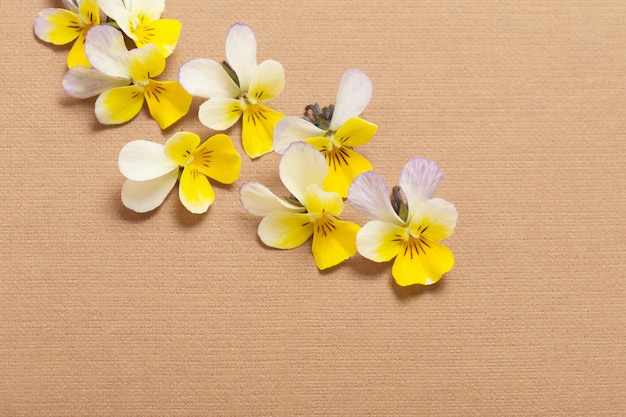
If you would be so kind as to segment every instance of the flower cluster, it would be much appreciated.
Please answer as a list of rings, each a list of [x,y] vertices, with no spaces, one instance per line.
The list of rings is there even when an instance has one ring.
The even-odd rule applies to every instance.
[[[155,79],[165,71],[167,58],[176,48],[182,25],[178,20],[160,18],[164,10],[164,1],[98,0],[65,0],[66,9],[50,8],[40,12],[35,21],[35,33],[41,40],[58,45],[74,42],[67,59],[68,70],[63,79],[63,87],[68,95],[81,99],[97,96],[95,111],[98,122],[105,124],[121,124],[133,119],[141,110],[146,101],[151,115],[162,129],[166,129],[187,114],[192,100],[191,95],[182,88],[177,80],[163,81]],[[124,38],[132,39],[137,47],[128,51]]]
[[[226,131],[241,119],[241,145],[251,160],[273,151],[282,154],[277,172],[289,195],[281,197],[256,181],[245,182],[239,189],[241,204],[246,211],[261,218],[257,233],[264,245],[281,249],[297,248],[310,240],[314,262],[320,270],[334,267],[358,253],[375,262],[393,261],[392,274],[398,285],[433,284],[454,266],[452,251],[439,242],[451,235],[456,225],[458,214],[453,204],[432,195],[444,177],[436,163],[424,158],[411,158],[401,171],[398,185],[390,190],[367,158],[356,152],[355,148],[369,143],[376,134],[378,126],[360,117],[372,98],[372,81],[362,70],[349,68],[340,79],[335,103],[322,108],[318,103],[306,105],[303,116],[286,116],[266,104],[281,94],[285,86],[285,70],[279,62],[272,60],[257,61],[257,42],[251,27],[235,23],[226,36],[224,61],[201,58],[191,59],[180,67],[177,80],[165,81],[156,78],[165,71],[167,57],[174,52],[182,27],[180,21],[161,18],[165,5],[164,0],[64,0],[65,9],[44,9],[35,19],[35,33],[41,40],[58,45],[73,43],[67,58],[68,70],[63,78],[62,87],[72,98],[96,97],[95,112],[98,121],[104,124],[120,124],[134,119],[146,102],[150,113],[161,129],[166,129],[188,114],[193,96],[205,99],[197,111],[200,122],[212,131]],[[122,203],[131,210],[141,213],[152,211],[161,205],[177,182],[180,201],[191,213],[205,213],[216,198],[209,179],[228,184],[238,181],[242,160],[228,135],[220,132],[204,139],[192,132],[178,131],[163,144],[146,140],[132,140],[121,149],[118,162],[120,171],[125,178],[121,194]],[[360,212],[373,219],[362,226],[340,218],[344,210],[344,199]],[[136,46],[129,50],[126,45],[131,43]]]

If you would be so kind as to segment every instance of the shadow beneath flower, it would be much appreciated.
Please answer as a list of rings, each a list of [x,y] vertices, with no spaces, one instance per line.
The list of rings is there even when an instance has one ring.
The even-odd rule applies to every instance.
[[[404,287],[397,285],[394,279],[390,279],[390,284],[397,298],[401,300],[405,300],[420,296],[421,295],[427,293],[437,293],[441,291],[445,288],[445,279],[442,279],[436,283],[431,285],[413,285]]]
[[[111,199],[113,207],[112,206],[112,211],[116,213],[119,218],[125,221],[133,223],[137,223],[145,221],[149,219],[157,213],[160,209],[160,207],[156,208],[156,209],[146,213],[139,213],[129,209],[122,203],[120,195],[120,191],[117,191]]]
[[[187,227],[196,227],[204,222],[207,218],[211,216],[211,206],[206,213],[201,214],[197,214],[189,212],[181,203],[176,204],[176,217],[180,225]],[[177,187],[174,191],[175,197],[178,197]]]
[[[390,276],[390,263],[380,263],[371,261],[357,254],[344,262],[346,268],[351,269],[355,276],[361,279],[373,280],[378,279],[382,276]]]

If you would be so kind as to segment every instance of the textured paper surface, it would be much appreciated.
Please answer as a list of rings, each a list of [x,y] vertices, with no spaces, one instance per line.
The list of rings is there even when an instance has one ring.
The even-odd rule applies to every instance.
[[[38,42],[32,30],[34,15],[45,7],[60,7],[61,1],[1,2],[2,22],[0,180],[2,197],[0,271],[0,414],[10,416],[79,415],[337,415],[512,416],[516,415],[619,416],[626,410],[625,355],[626,149],[626,1],[263,1],[244,2],[168,0],[165,16],[182,20],[183,30],[177,50],[168,61],[167,76],[174,77],[180,64],[195,57],[224,59],[223,42],[232,22],[251,24],[257,36],[259,60],[274,58],[284,64],[288,86],[272,106],[288,115],[300,115],[306,103],[333,103],[340,75],[351,66],[370,74],[375,91],[363,117],[379,125],[377,137],[359,150],[392,185],[407,158],[421,155],[438,161],[446,178],[436,195],[455,203],[461,217],[454,235],[447,242],[457,257],[455,268],[433,287],[400,289],[392,282],[390,264],[373,264],[357,256],[340,267],[321,273],[314,267],[309,244],[292,251],[269,250],[255,237],[258,220],[239,207],[238,186],[255,179],[280,192],[275,153],[252,162],[244,155],[240,181],[232,186],[216,186],[216,201],[204,217],[187,213],[173,193],[155,213],[137,216],[122,206],[119,195],[123,179],[117,168],[118,152],[126,142],[139,138],[163,142],[179,129],[210,135],[197,119],[197,99],[189,116],[163,133],[145,111],[125,126],[102,127],[93,116],[93,100],[69,99],[61,88],[67,49]],[[228,132],[241,152],[239,127]],[[343,217],[364,221],[352,208]]]

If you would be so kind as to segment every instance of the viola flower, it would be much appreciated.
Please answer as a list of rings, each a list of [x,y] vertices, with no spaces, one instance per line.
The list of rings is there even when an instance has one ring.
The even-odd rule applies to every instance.
[[[100,24],[101,19],[99,7],[97,0],[80,0],[77,5],[73,2],[69,0],[63,1],[67,9],[57,8],[48,8],[41,11],[35,19],[34,30],[37,37],[43,41],[57,45],[63,45],[74,42],[67,57],[67,64],[68,68],[79,66],[89,67],[90,65],[86,55],[84,46],[86,35],[91,28]]]
[[[165,0],[99,0],[100,7],[108,16],[115,20],[120,29],[140,48],[150,44],[156,44],[166,58],[173,53],[179,38],[182,25],[180,21],[172,19],[161,19],[165,6]]]
[[[256,51],[257,43],[252,28],[242,24],[236,24],[231,27],[226,40],[225,49],[227,62],[219,63],[209,59],[194,59],[182,65],[179,74],[179,82],[191,95],[209,99],[200,106],[198,115],[201,123],[214,130],[227,130],[242,117],[242,141],[243,149],[250,158],[255,158],[272,151],[272,139],[275,125],[284,115],[267,107],[263,103],[277,97],[284,90],[285,80],[283,65],[273,60],[266,60],[257,65]]]
[[[357,247],[360,254],[374,262],[387,262],[395,257],[392,274],[396,282],[401,286],[416,284],[429,285],[438,281],[454,264],[454,258],[450,249],[438,242],[451,235],[456,225],[458,215],[454,205],[440,198],[430,198],[443,179],[443,175],[435,162],[422,158],[416,158],[409,161],[404,167],[400,175],[399,186],[394,187],[390,199],[386,183],[378,174],[372,171],[366,172],[358,176],[349,189],[348,200],[356,209],[374,219],[363,226],[357,235]],[[401,191],[407,196],[405,201],[402,196]]]
[[[330,170],[324,184],[324,189],[336,192],[345,198],[348,193],[348,189],[353,180],[361,173],[372,169],[371,163],[365,158],[354,151],[353,147],[363,145],[372,139],[376,132],[377,126],[358,117],[369,103],[372,93],[372,84],[370,78],[361,70],[353,68],[346,71],[340,81],[335,107],[331,105],[321,110],[318,104],[307,106],[305,110],[305,119],[293,116],[287,117],[277,123],[274,133],[274,148],[276,152],[283,153],[290,144],[297,141],[304,141],[310,144],[323,153]]]
[[[70,68],[63,78],[63,89],[71,96],[77,98],[86,98],[99,95],[95,105],[95,112],[98,120],[104,124],[118,124],[127,122],[137,115],[146,100],[151,115],[162,129],[166,129],[181,118],[188,112],[192,98],[180,85],[177,81],[161,81],[153,79],[164,71],[166,63],[164,56],[155,45],[148,45],[142,48],[127,50],[121,32],[109,26],[101,25],[90,30],[86,39],[85,51],[93,68],[81,67],[81,66]]]
[[[258,228],[258,235],[265,244],[271,247],[282,249],[291,249],[300,246],[312,237],[312,252],[317,267],[321,270],[334,266],[356,254],[356,235],[359,229],[358,224],[340,220],[336,217],[343,212],[343,200],[339,194],[322,190],[322,186],[328,171],[328,167],[322,155],[310,145],[303,143],[295,143],[284,152],[279,165],[279,174],[282,182],[291,194],[289,198],[280,198],[264,186],[256,182],[250,182],[243,185],[240,190],[240,196],[243,207],[252,214],[263,217]]]
[[[225,184],[231,184],[237,180],[240,172],[241,159],[228,136],[224,134],[217,134],[202,142],[198,135],[188,132],[178,132],[163,145],[158,143],[142,140],[135,140],[122,147],[118,160],[120,171],[127,179],[123,186],[121,195],[123,204],[131,210],[142,213],[150,211],[160,206],[179,178],[179,196],[182,203],[190,212],[198,214],[206,212],[215,198],[209,179],[210,178]]]

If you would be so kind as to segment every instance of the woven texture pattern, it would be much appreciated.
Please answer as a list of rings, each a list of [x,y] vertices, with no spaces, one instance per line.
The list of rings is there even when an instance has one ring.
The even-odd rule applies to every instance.
[[[314,267],[309,244],[291,251],[270,250],[256,238],[258,220],[241,209],[237,191],[243,182],[255,180],[281,192],[276,153],[252,161],[242,153],[239,126],[228,132],[243,158],[240,181],[231,186],[215,186],[216,201],[205,216],[188,214],[174,193],[153,213],[139,216],[122,206],[119,195],[124,179],[116,167],[119,149],[134,138],[163,142],[180,129],[211,135],[197,120],[198,99],[187,117],[163,133],[145,110],[128,124],[112,127],[99,126],[93,113],[94,101],[68,98],[61,86],[67,48],[44,45],[33,34],[33,18],[45,7],[61,7],[61,1],[2,2],[0,173],[0,416],[78,415],[397,416],[622,416],[626,407],[626,273],[626,218],[626,1],[384,1],[231,1],[168,0],[164,17],[182,20],[183,28],[177,51],[169,58],[165,76],[174,78],[180,65],[193,57],[224,59],[224,40],[231,23],[244,22],[256,31],[259,60],[274,59],[284,64],[288,86],[272,107],[288,115],[300,115],[308,103],[332,104],[340,77],[347,68],[359,67],[373,79],[374,95],[362,117],[380,126],[374,140],[358,149],[392,185],[405,162],[415,155],[437,160],[446,177],[436,195],[456,204],[460,218],[455,234],[445,242],[455,253],[456,266],[432,288],[399,288],[391,277],[391,264],[374,264],[358,256],[322,274]],[[365,219],[347,204],[343,217],[362,223]]]

